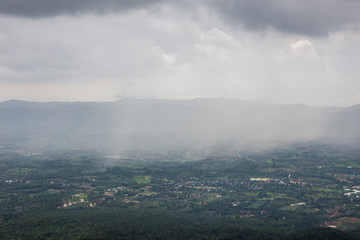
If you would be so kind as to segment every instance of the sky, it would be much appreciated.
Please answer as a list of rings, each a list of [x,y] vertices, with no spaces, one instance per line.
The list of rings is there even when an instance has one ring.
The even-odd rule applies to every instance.
[[[31,101],[113,101],[125,98],[189,99],[202,97],[207,98],[229,98],[264,101],[285,104],[299,103],[324,106],[348,106],[360,103],[360,0],[196,0],[101,0],[63,0],[59,1],[37,0],[0,0],[0,101],[15,99]]]

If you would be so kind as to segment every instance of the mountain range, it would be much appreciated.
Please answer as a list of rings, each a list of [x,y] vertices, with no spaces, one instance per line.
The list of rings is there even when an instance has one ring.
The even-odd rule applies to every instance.
[[[15,137],[22,138],[58,140],[65,142],[69,139],[75,143],[92,141],[93,144],[117,141],[113,139],[122,139],[118,144],[132,144],[160,141],[175,144],[186,141],[193,143],[228,139],[232,141],[286,141],[330,139],[332,141],[358,141],[360,137],[360,105],[348,107],[321,107],[298,104],[292,105],[284,105],[255,101],[249,101],[230,99],[199,99],[188,100],[127,99],[112,102],[31,102],[12,100],[0,103],[0,136],[7,138]]]

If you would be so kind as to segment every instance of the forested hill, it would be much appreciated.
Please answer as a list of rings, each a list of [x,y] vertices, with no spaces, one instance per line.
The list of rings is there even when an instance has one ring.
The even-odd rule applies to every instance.
[[[141,99],[143,100],[125,99],[114,102],[54,102],[44,103],[13,100],[0,103],[0,133],[4,136],[58,136],[69,135],[81,138],[85,136],[107,136],[111,137],[126,136],[138,136],[151,139],[169,138],[176,139],[204,139],[263,140],[306,140],[319,139],[358,140],[360,135],[360,105],[342,108],[338,107],[320,107],[304,105],[279,105],[262,102],[225,99],[162,100]]]

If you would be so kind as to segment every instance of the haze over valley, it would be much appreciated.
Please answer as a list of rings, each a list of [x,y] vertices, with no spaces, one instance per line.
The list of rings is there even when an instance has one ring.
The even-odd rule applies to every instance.
[[[325,240],[360,239],[360,0],[196,0],[0,0],[0,239],[204,239]]]
[[[4,139],[16,138],[25,145],[37,151],[43,151],[49,148],[89,149],[110,150],[119,152],[138,148],[153,151],[163,151],[191,149],[205,149],[227,145],[232,147],[234,151],[265,146],[275,147],[278,143],[315,141],[336,144],[354,144],[359,142],[360,130],[359,122],[360,112],[360,106],[342,107],[320,107],[304,105],[282,105],[263,102],[228,99],[159,100],[143,99],[126,99],[113,102],[100,103],[88,102],[55,102],[43,103],[12,100],[0,103],[0,132]]]

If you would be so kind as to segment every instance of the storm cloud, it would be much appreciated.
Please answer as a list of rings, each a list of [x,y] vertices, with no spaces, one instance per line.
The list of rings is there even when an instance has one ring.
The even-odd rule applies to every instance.
[[[233,25],[242,24],[251,30],[264,30],[268,28],[273,28],[283,32],[306,35],[320,36],[324,36],[339,29],[348,27],[359,26],[360,14],[359,16],[360,5],[360,1],[342,0],[323,0],[305,1],[283,0],[258,0],[254,1],[242,0],[234,0],[222,1],[210,0],[215,11],[219,13],[229,24]]]
[[[147,7],[155,3],[161,2],[161,0],[100,0],[102,1],[94,0],[62,0],[58,1],[38,0],[2,0],[0,3],[0,13],[8,15],[14,15],[32,18],[47,17],[63,14],[79,14],[86,13],[105,14],[109,12],[120,12],[130,10],[130,9]]]
[[[192,12],[195,8],[204,7],[218,14],[225,22],[234,27],[241,25],[252,31],[262,31],[270,29],[275,29],[282,32],[304,35],[317,36],[324,36],[343,28],[359,27],[360,22],[360,1],[348,0],[316,0],[312,1],[276,0],[233,0],[221,1],[215,0],[189,1],[185,0],[181,1],[145,0],[105,0],[101,1],[93,0],[64,0],[58,1],[36,0],[16,0],[6,1],[0,1],[0,14],[13,15],[32,18],[49,17],[64,14],[82,14],[91,13],[95,14],[118,13],[134,9],[145,8],[162,3],[176,5],[176,7],[185,9],[188,12]]]
[[[112,101],[121,98],[150,98],[189,99],[198,97],[260,100],[281,103],[301,103],[321,105],[338,105],[345,106],[360,103],[360,66],[360,52],[359,1],[321,0],[308,1],[282,0],[260,0],[254,1],[236,0],[217,1],[163,0],[124,1],[106,0],[71,1],[21,0],[0,1],[0,100],[17,99],[36,101]]]

